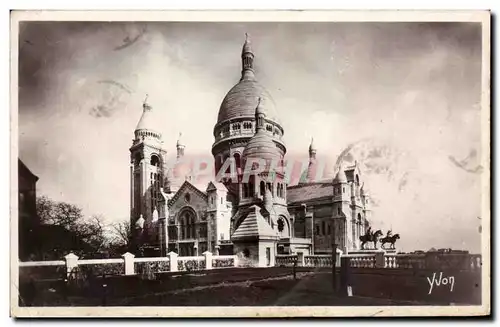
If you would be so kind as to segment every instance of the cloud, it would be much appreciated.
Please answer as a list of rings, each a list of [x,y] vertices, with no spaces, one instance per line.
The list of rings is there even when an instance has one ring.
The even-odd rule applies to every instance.
[[[113,220],[126,219],[129,213],[129,150],[134,129],[141,115],[143,98],[148,94],[169,156],[174,154],[178,133],[182,131],[187,155],[210,156],[214,126],[221,101],[227,92],[240,79],[241,63],[240,55],[245,31],[251,35],[255,53],[256,76],[274,97],[284,129],[288,155],[307,154],[310,138],[314,137],[319,157],[323,156],[335,160],[359,148],[367,160],[365,178],[377,205],[373,218],[382,226],[394,225],[394,232],[401,231],[403,246],[428,248],[445,243],[477,248],[478,238],[468,230],[474,223],[470,219],[480,215],[480,175],[454,168],[456,163],[471,171],[480,164],[478,157],[465,162],[455,158],[464,158],[481,148],[480,106],[481,37],[479,25],[464,23],[422,24],[418,23],[158,23],[117,23],[25,22],[20,35],[19,105],[20,156],[39,177],[40,193],[81,205],[88,214],[101,213]],[[110,193],[116,201],[108,201]]]

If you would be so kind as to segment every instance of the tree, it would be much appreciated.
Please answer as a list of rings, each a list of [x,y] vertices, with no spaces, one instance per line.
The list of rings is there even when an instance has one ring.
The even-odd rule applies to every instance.
[[[70,252],[75,252],[78,256],[87,255],[92,255],[98,252],[105,250],[108,242],[105,231],[106,226],[103,217],[99,215],[95,215],[87,219],[83,216],[82,209],[75,205],[64,202],[57,202],[45,196],[39,196],[37,199],[37,215],[39,216],[41,224],[38,231],[36,242],[38,246],[36,257],[50,258],[54,257],[58,259],[62,256]]]
[[[131,247],[132,241],[132,233],[131,226],[129,221],[123,221],[121,222],[117,222],[110,225],[110,232],[111,240],[109,246],[109,252],[111,256],[118,256],[123,254],[123,253],[132,251]]]
[[[112,242],[115,244],[123,245],[128,247],[130,245],[132,236],[131,230],[131,226],[129,221],[121,221],[123,222],[118,222],[111,225],[111,230],[113,237]]]
[[[63,202],[56,202],[45,196],[38,196],[36,203],[37,215],[38,215],[42,224],[53,225],[61,226],[69,230],[75,229],[83,218],[82,210],[78,207],[72,204],[67,203]]]

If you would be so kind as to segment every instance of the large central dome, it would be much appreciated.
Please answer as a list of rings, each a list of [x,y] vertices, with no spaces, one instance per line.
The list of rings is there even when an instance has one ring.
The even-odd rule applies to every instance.
[[[254,57],[250,41],[247,35],[241,54],[242,69],[240,81],[231,88],[224,98],[220,106],[217,121],[213,129],[214,141],[212,149],[216,174],[224,167],[228,158],[234,158],[238,170],[242,168],[244,156],[250,158],[261,155],[268,159],[280,159],[286,152],[286,147],[283,140],[284,130],[279,121],[276,109],[276,105],[270,94],[256,79],[253,65]],[[256,136],[257,126],[255,111],[259,103],[262,111],[265,107],[265,118],[261,119],[260,134]],[[227,188],[237,195],[238,189],[234,187],[233,183],[227,183]]]
[[[257,106],[259,97],[266,107],[266,114],[267,118],[276,121],[278,120],[274,101],[268,91],[253,78],[243,79],[232,88],[227,94],[222,102],[218,116],[218,123],[228,120],[240,117],[254,117],[255,109]]]

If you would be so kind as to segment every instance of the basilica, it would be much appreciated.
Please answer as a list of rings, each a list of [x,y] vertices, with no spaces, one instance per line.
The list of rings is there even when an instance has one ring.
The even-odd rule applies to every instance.
[[[163,256],[173,251],[182,256],[196,256],[208,251],[219,255],[236,254],[253,266],[272,266],[276,254],[295,254],[302,255],[331,253],[334,243],[338,251],[346,253],[360,248],[359,236],[364,234],[369,226],[370,216],[370,197],[362,181],[361,173],[357,164],[350,166],[339,165],[323,178],[315,178],[317,167],[316,157],[317,151],[312,140],[308,150],[309,164],[302,173],[298,185],[289,185],[284,166],[287,150],[284,140],[285,132],[276,111],[274,100],[266,89],[258,82],[254,68],[254,52],[247,36],[241,52],[242,69],[240,81],[231,88],[222,101],[213,131],[214,142],[211,149],[215,170],[214,178],[201,187],[190,180],[188,171],[168,166],[162,135],[154,126],[154,108],[145,101],[142,115],[134,133],[134,139],[130,150],[131,226],[134,251],[147,256]],[[182,159],[186,148],[180,137],[176,145],[176,158]],[[256,161],[260,163],[258,169],[253,166]]]

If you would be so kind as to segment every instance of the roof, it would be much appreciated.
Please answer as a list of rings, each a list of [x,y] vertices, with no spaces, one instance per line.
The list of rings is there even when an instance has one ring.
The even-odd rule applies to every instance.
[[[269,134],[263,130],[259,130],[248,142],[243,151],[242,156],[243,161],[249,158],[255,158],[273,161],[277,164],[281,157],[280,151],[274,142]]]
[[[245,32],[245,37],[246,37],[242,50],[242,54],[249,53],[253,53],[251,46],[251,42],[248,34],[246,33]]]
[[[206,199],[207,198],[207,194],[204,192],[200,190],[194,185],[188,181],[186,180],[180,187],[176,192],[174,196],[168,201],[168,205],[169,207],[178,199],[181,194],[183,189],[185,188],[189,189],[202,197]]]
[[[276,231],[274,231],[261,214],[260,211],[260,207],[256,205],[250,206],[250,211],[236,230],[232,235],[231,238],[233,240],[249,238],[266,239],[272,238],[270,239],[278,238]]]
[[[20,158],[18,158],[18,174],[21,175],[27,175],[31,176],[34,180],[36,182],[39,178],[22,162]]]
[[[293,186],[287,188],[287,202],[292,203],[305,202],[317,199],[328,197],[333,197],[333,185],[330,183],[325,183],[317,182],[319,183],[304,184]]]
[[[345,170],[341,168],[337,173],[333,181],[334,183],[338,182],[341,183],[345,183],[347,182],[347,178]]]
[[[218,119],[218,123],[231,119],[242,117],[247,117],[253,120],[255,117],[255,109],[257,106],[259,97],[265,104],[267,119],[277,122],[277,114],[274,101],[268,91],[254,79],[243,79],[234,86],[227,94],[223,100],[219,110]]]
[[[146,130],[158,132],[157,129],[157,121],[154,116],[152,107],[146,103],[144,103],[143,106],[143,112],[141,117],[136,127],[135,131],[142,130]]]
[[[207,186],[206,190],[207,192],[211,190],[215,190],[226,191],[227,193],[227,189],[225,185],[219,182],[216,182],[210,181]]]

